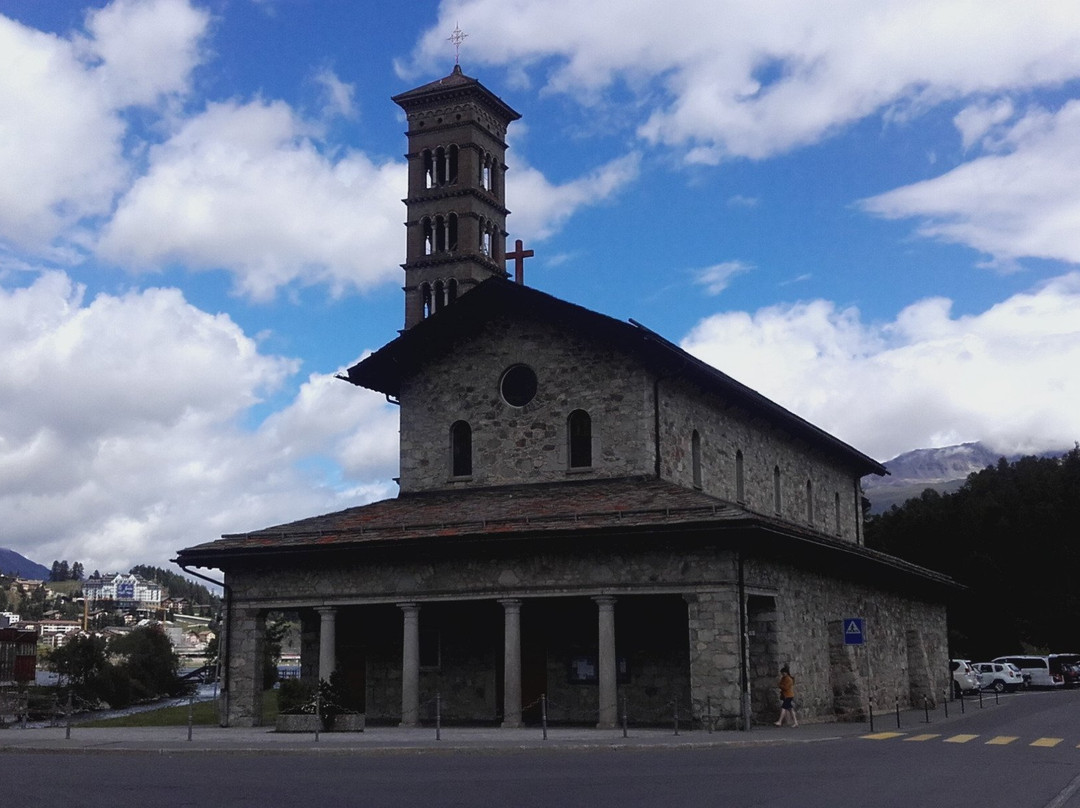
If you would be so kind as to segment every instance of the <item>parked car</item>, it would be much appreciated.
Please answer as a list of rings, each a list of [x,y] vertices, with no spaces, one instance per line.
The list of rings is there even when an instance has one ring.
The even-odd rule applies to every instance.
[[[988,662],[974,663],[973,667],[980,677],[980,684],[982,689],[991,689],[998,693],[1006,691],[1012,692],[1022,688],[1024,684],[1024,677],[1018,668],[1010,663]]]
[[[1071,654],[1049,654],[1050,673],[1059,673],[1062,677],[1065,687],[1080,687],[1080,654]]]
[[[953,681],[953,695],[957,697],[970,693],[977,693],[980,688],[978,677],[969,660],[957,659],[951,659],[950,664]]]
[[[1029,655],[1000,656],[991,661],[996,662],[1010,662],[1019,668],[1026,678],[1030,676],[1028,682],[1030,686],[1052,688],[1064,686],[1064,679],[1060,671],[1055,673],[1051,669],[1049,656]]]

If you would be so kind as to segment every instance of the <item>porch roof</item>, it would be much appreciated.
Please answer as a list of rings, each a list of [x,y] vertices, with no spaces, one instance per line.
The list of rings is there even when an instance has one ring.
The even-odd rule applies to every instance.
[[[810,557],[821,566],[824,555],[834,559],[836,568],[871,567],[955,589],[951,578],[849,541],[763,515],[696,490],[649,477],[642,477],[419,492],[250,532],[224,535],[221,539],[180,550],[175,561],[182,566],[229,568],[285,555],[295,559],[300,554],[412,546],[444,547],[514,539],[553,540],[566,537],[582,542],[615,534],[623,536],[691,535],[737,542],[732,546],[764,552],[781,552],[793,560]]]

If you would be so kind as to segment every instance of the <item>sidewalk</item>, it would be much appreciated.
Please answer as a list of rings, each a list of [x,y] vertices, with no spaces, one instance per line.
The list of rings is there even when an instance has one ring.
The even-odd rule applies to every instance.
[[[360,733],[318,733],[276,733],[272,727],[245,728],[194,726],[189,741],[187,726],[136,728],[86,728],[75,725],[68,731],[65,727],[23,728],[16,726],[0,729],[0,752],[54,752],[182,754],[187,753],[242,754],[408,754],[435,753],[598,750],[643,750],[821,742],[869,734],[869,723],[802,723],[796,728],[767,725],[744,731],[681,730],[676,736],[673,728],[629,729],[625,738],[622,729],[548,728],[546,741],[540,727],[516,729],[454,727],[433,728],[372,727]],[[901,729],[911,732],[928,727],[923,710],[901,712]],[[946,720],[940,708],[931,714],[931,725],[940,726],[962,720],[964,716],[950,707],[950,716]],[[895,712],[875,718],[876,731],[896,729]]]

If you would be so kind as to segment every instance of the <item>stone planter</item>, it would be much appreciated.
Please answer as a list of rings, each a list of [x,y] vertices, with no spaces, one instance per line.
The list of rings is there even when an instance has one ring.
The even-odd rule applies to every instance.
[[[335,715],[329,731],[337,732],[363,732],[365,728],[365,714],[352,713]]]
[[[313,714],[278,714],[276,721],[276,731],[286,733],[313,733],[322,728],[319,718]]]
[[[365,714],[342,714],[335,716],[329,728],[324,727],[317,716],[313,714],[278,714],[276,721],[276,732],[289,733],[313,733],[317,731],[342,732],[363,732],[365,727]]]

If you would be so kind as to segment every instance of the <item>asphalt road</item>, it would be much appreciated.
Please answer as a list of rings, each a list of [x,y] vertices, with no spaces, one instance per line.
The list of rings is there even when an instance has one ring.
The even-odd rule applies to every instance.
[[[781,742],[708,748],[556,751],[519,750],[339,755],[299,754],[169,754],[5,753],[0,759],[3,805],[109,806],[137,804],[166,808],[181,806],[328,806],[512,806],[516,808],[574,806],[633,808],[637,806],[706,806],[830,808],[841,806],[914,808],[954,804],[1017,808],[1080,808],[1080,691],[1020,694],[980,711],[972,705],[962,721],[910,727],[898,734],[882,719],[873,738],[862,735],[803,742],[795,729]]]

